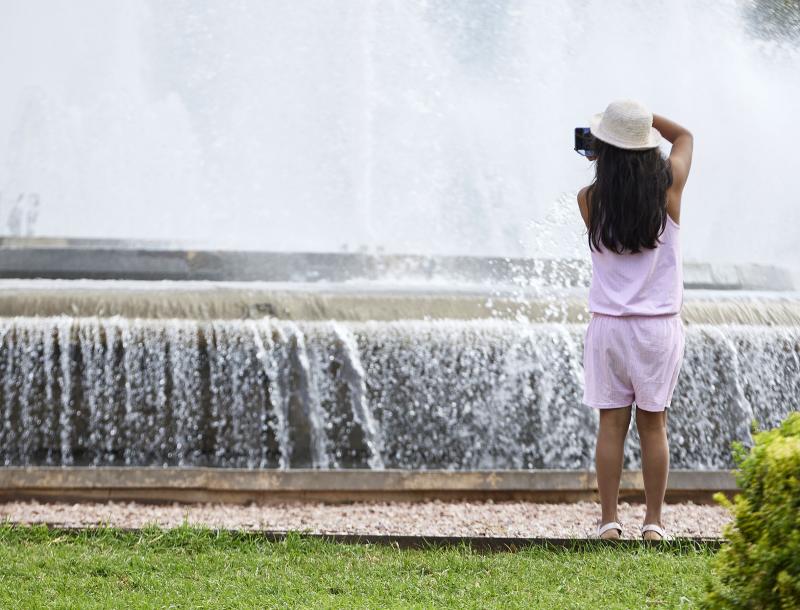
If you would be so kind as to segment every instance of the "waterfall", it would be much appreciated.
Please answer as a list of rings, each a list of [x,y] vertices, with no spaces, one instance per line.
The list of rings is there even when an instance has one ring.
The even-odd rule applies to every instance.
[[[382,441],[379,427],[373,415],[369,402],[366,384],[366,375],[362,365],[359,350],[354,336],[350,330],[344,327],[339,323],[334,322],[332,325],[333,331],[342,344],[341,371],[347,385],[354,419],[363,430],[370,455],[368,462],[370,467],[374,469],[382,469],[384,466],[381,454],[382,450]]]
[[[581,404],[584,325],[485,320],[325,322],[294,322],[275,319],[194,321],[59,316],[0,318],[0,465],[49,465],[207,466],[253,468],[404,468],[409,469],[546,468],[582,469],[591,466],[598,415]],[[687,325],[685,358],[668,419],[673,468],[730,468],[732,441],[751,442],[750,423],[769,428],[800,406],[800,328],[791,326],[699,325]],[[626,444],[625,467],[639,466],[636,434]]]

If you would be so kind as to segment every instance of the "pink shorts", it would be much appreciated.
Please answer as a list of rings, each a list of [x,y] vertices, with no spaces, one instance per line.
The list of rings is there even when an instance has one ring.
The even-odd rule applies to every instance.
[[[649,411],[661,411],[669,406],[676,384],[684,353],[685,339],[683,323],[679,315],[657,316],[614,316],[593,314],[585,334],[584,351],[584,363],[585,383],[583,401],[588,406],[602,409],[629,406],[635,402],[637,408]]]

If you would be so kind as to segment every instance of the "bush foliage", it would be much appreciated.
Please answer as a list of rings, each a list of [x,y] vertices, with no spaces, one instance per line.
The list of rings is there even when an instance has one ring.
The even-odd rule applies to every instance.
[[[734,519],[724,532],[729,541],[719,553],[715,563],[716,577],[709,585],[704,605],[708,608],[767,608],[800,609],[800,412],[793,412],[777,429],[755,433],[753,448],[747,453],[741,444],[736,445],[734,453],[738,467],[737,482],[741,490],[732,503],[719,493],[717,500],[731,509]]]

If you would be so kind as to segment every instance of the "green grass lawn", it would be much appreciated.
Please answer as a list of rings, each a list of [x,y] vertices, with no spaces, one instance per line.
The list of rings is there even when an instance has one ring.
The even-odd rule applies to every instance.
[[[229,533],[186,527],[169,530],[153,528],[136,534],[112,529],[77,532],[0,525],[0,608],[244,608],[299,607],[322,608],[450,607],[465,608],[695,608],[709,574],[713,551],[706,548],[658,549],[654,548],[626,549],[595,545],[570,550],[531,548],[515,552],[483,553],[466,548],[405,550],[382,546],[336,544],[292,534],[283,542],[271,542],[257,535]]]

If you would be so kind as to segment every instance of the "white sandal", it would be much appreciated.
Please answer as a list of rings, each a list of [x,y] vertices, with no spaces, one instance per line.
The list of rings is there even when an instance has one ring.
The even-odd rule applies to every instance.
[[[597,533],[596,534],[597,538],[601,538],[601,535],[605,532],[609,530],[614,529],[618,530],[620,537],[622,536],[622,526],[617,522],[613,521],[607,523],[603,525],[599,525],[597,529]]]
[[[645,532],[651,531],[656,533],[660,535],[662,540],[666,540],[667,536],[666,531],[660,526],[656,524],[645,524],[641,529],[642,538],[644,538]],[[659,540],[652,540],[656,542]]]

